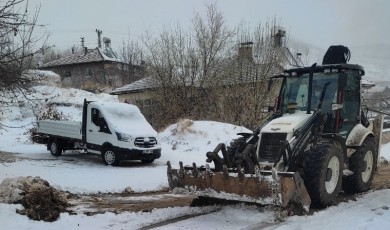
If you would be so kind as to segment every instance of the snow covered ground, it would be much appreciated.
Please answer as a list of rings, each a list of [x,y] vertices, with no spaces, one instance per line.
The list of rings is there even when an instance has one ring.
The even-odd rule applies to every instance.
[[[217,144],[221,142],[229,143],[231,139],[235,138],[236,133],[249,131],[245,128],[228,124],[209,121],[200,121],[182,120],[159,133],[159,140],[162,144],[162,156],[152,164],[146,165],[136,162],[119,167],[105,166],[99,156],[68,151],[58,158],[51,156],[44,145],[30,143],[26,134],[27,129],[31,128],[34,121],[32,109],[34,105],[26,104],[20,107],[20,102],[14,102],[4,109],[0,123],[4,125],[0,137],[0,151],[11,152],[18,157],[15,162],[7,161],[0,163],[0,183],[3,179],[24,176],[39,176],[47,181],[56,188],[74,193],[121,192],[129,189],[137,192],[158,190],[168,187],[168,183],[166,175],[166,161],[171,161],[174,167],[178,167],[178,162],[182,161],[186,164],[196,163],[200,165],[205,164],[205,153],[214,149]],[[150,212],[127,212],[116,214],[109,212],[90,216],[80,213],[76,215],[61,214],[60,219],[52,223],[31,220],[24,216],[18,214],[14,211],[22,206],[18,204],[6,204],[0,203],[0,221],[2,229],[136,229],[170,218],[207,211],[215,211],[209,214],[195,217],[160,227],[158,229],[295,229],[390,229],[390,190],[382,190],[369,193],[360,197],[355,201],[351,201],[317,212],[309,216],[296,216],[288,217],[283,223],[276,220],[274,211],[247,205],[239,205],[219,207],[212,206],[204,207],[183,207],[155,209]],[[62,104],[56,108],[71,120],[77,120],[81,115],[80,106],[84,98],[92,100],[117,101],[116,97],[105,94],[97,95],[74,89],[69,90],[50,87],[39,87],[48,99],[47,103],[51,101]],[[382,146],[382,158],[390,161],[390,144]]]

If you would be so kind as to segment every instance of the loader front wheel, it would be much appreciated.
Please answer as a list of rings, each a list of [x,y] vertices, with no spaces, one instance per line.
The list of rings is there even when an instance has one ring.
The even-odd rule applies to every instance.
[[[305,164],[304,177],[305,185],[311,198],[313,207],[323,208],[334,204],[341,188],[344,162],[343,151],[339,145],[331,143],[322,143],[312,148],[306,157]]]
[[[373,139],[367,139],[358,149],[351,157],[350,162],[350,169],[354,174],[344,177],[343,184],[343,191],[350,194],[368,191],[370,187],[372,182],[376,164],[377,162],[377,153],[374,141]]]

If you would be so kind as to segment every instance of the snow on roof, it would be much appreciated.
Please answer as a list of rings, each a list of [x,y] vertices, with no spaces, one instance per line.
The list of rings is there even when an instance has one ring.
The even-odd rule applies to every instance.
[[[119,58],[117,54],[110,48],[100,49],[102,48],[95,48],[93,49],[87,49],[87,52],[84,50],[74,53],[65,56],[56,60],[41,65],[42,68],[58,66],[77,64],[85,63],[98,62],[110,61],[115,62],[119,62],[123,63],[123,60]]]
[[[376,84],[373,82],[363,79],[361,82],[362,86],[365,88],[371,88],[375,86]]]
[[[293,68],[300,67],[304,66],[301,60],[293,55],[289,48],[285,47],[277,47],[276,50],[278,54],[279,55],[285,59],[286,63],[287,64],[283,67],[286,68]]]
[[[158,83],[155,81],[153,77],[147,77],[126,85],[115,89],[109,94],[114,95],[116,95],[130,92],[134,92],[141,91],[147,89],[155,88],[156,87]]]
[[[103,49],[101,48],[97,48],[100,53],[102,56],[104,60],[109,61],[125,63],[125,61],[120,57],[119,56],[115,51],[113,51],[111,47],[107,47]]]
[[[105,116],[111,118],[106,121],[111,123],[116,132],[128,134],[134,137],[138,136],[153,137],[157,136],[157,133],[147,121],[137,106],[125,103],[111,102],[92,102],[96,105],[101,106],[101,111]]]
[[[24,72],[24,74],[26,74],[32,77],[37,78],[42,78],[46,77],[55,78],[60,78],[60,75],[59,75],[52,71],[44,70],[37,70],[29,69]]]
[[[245,83],[260,82],[264,80],[263,78],[259,78],[258,74],[254,71],[247,73],[243,74],[238,67],[226,75],[222,76],[220,80],[219,80],[222,85],[234,84],[241,83]],[[115,89],[109,94],[116,95],[134,92],[143,91],[141,90],[156,88],[158,84],[152,77],[147,77],[142,79],[121,87]],[[286,47],[278,47],[277,50],[277,54],[283,58],[286,63],[286,67],[294,67],[303,66],[302,62],[298,59],[294,57],[290,50]],[[232,66],[231,60],[227,60],[225,64],[227,68]],[[278,73],[278,70],[274,69],[271,74],[274,75]],[[196,78],[195,82],[195,86],[199,86]],[[179,68],[177,68],[176,71],[180,72],[183,71]],[[191,81],[187,81],[189,82],[185,84],[192,85]]]

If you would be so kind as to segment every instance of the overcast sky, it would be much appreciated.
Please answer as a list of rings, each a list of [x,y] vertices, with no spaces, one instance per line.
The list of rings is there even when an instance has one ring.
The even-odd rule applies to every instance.
[[[232,27],[236,26],[243,20],[253,26],[270,18],[276,17],[286,29],[289,35],[293,38],[316,46],[325,49],[331,45],[341,44],[349,46],[364,45],[390,44],[390,0],[328,0],[324,1],[296,0],[216,0],[218,9],[223,12],[227,24]],[[163,26],[169,26],[179,22],[184,27],[189,27],[195,12],[204,12],[209,1],[203,0],[29,0],[30,9],[40,3],[41,6],[38,23],[47,25],[46,29],[51,33],[49,44],[55,44],[57,48],[64,49],[80,45],[81,37],[85,37],[86,47],[97,47],[97,38],[96,29],[103,31],[102,37],[110,37],[114,46],[129,38],[137,38],[147,30],[158,34]]]

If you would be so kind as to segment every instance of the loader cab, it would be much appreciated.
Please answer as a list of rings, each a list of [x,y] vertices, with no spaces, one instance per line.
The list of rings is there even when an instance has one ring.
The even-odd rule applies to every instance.
[[[293,69],[284,71],[283,80],[279,95],[277,109],[279,115],[284,116],[288,116],[295,113],[302,113],[310,114],[319,109],[328,117],[324,128],[324,132],[329,133],[338,133],[342,136],[347,137],[349,133],[355,125],[362,122],[361,105],[361,86],[360,82],[364,72],[363,67],[358,65],[344,64],[336,64]]]

